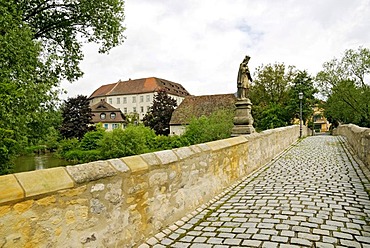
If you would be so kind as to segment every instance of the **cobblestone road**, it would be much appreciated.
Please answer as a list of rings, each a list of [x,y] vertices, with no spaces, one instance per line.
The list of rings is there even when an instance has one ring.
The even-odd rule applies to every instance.
[[[234,185],[213,200],[177,222],[172,226],[151,238],[139,247],[195,247],[199,248],[208,247],[220,248],[225,247],[370,247],[370,198],[368,193],[370,188],[369,179],[369,171],[354,160],[341,142],[341,138],[333,136],[314,136],[305,139],[295,145],[278,159],[255,173]]]

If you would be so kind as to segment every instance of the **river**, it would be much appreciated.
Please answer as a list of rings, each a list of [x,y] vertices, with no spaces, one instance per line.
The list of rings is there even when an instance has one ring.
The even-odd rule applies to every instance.
[[[50,168],[69,165],[73,163],[55,157],[52,153],[45,153],[47,154],[37,155],[27,155],[21,156],[15,159],[14,164],[14,173],[21,172],[37,170]]]

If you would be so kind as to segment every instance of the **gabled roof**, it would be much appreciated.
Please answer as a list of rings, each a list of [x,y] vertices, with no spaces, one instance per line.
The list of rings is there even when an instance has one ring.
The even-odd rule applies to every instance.
[[[106,102],[106,101],[103,100],[98,103],[92,106],[91,107],[92,112],[100,112],[109,111],[111,112],[120,111],[120,109],[114,107]]]
[[[109,104],[105,101],[100,101],[100,102],[92,106],[91,105],[92,119],[93,123],[98,123],[100,122],[105,123],[109,122],[110,123],[121,123],[126,122],[124,116],[120,110],[121,109],[116,108]],[[100,117],[101,112],[106,114],[106,117],[103,121]],[[114,113],[115,118],[111,118],[111,113]]]
[[[161,89],[165,89],[168,94],[184,97],[190,95],[184,87],[180,84],[176,83],[166,80],[154,77],[149,78],[135,79],[134,80],[122,81],[121,80],[116,83],[104,85],[95,90],[90,97],[91,98],[106,96],[122,95],[139,94],[144,93],[155,92]]]
[[[188,124],[192,117],[198,118],[202,116],[210,116],[214,112],[220,109],[227,109],[234,110],[235,106],[236,98],[234,94],[223,94],[219,95],[215,95],[193,96],[187,96],[173,113],[171,118],[170,125],[183,125]]]

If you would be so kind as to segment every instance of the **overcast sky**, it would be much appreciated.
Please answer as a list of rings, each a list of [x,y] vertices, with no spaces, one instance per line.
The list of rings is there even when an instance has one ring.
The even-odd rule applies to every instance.
[[[96,45],[86,45],[84,49],[85,57],[81,65],[85,77],[72,84],[62,82],[62,87],[68,91],[67,97],[73,97],[79,94],[89,95],[101,85],[132,79],[151,77],[158,77],[182,84],[192,95],[201,95],[231,93],[235,92],[238,68],[245,55],[251,56],[249,67],[253,76],[255,68],[263,64],[283,62],[287,65],[293,65],[314,75],[320,70],[324,62],[341,56],[346,49],[356,49],[361,46],[370,48],[370,0],[193,0],[125,0],[125,12],[126,40],[122,45],[111,50],[109,54],[98,54]]]

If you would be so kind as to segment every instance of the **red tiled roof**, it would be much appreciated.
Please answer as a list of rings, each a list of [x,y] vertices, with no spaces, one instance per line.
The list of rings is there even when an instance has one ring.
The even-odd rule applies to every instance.
[[[106,96],[122,95],[137,94],[144,93],[155,92],[161,89],[165,89],[168,94],[180,96],[184,97],[190,95],[184,87],[180,84],[158,78],[152,77],[150,78],[146,78],[124,81],[119,81],[116,83],[104,85],[95,90],[90,97],[91,98]]]
[[[100,102],[96,104],[91,107],[92,117],[93,124],[94,123],[100,123],[98,122],[107,123],[121,123],[126,122],[124,116],[120,110],[121,109],[116,108],[104,101],[100,101]],[[102,120],[100,117],[101,112],[106,114],[106,119]],[[111,119],[111,113],[115,113],[115,118]]]
[[[227,109],[234,110],[235,106],[236,98],[234,94],[222,94],[218,95],[214,95],[194,96],[187,96],[173,113],[171,118],[170,125],[181,125],[188,124],[192,117],[198,118],[202,116],[210,116],[214,112],[220,109]]]

